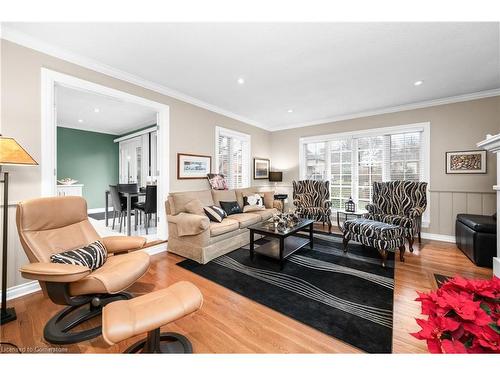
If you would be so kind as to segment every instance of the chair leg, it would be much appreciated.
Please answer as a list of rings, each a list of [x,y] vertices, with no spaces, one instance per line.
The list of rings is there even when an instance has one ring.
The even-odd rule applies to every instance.
[[[410,252],[413,252],[413,246],[414,240],[413,236],[409,235],[407,239],[408,239],[409,247]]]
[[[400,262],[404,262],[404,260],[405,246],[403,243],[403,245],[399,247],[400,253]]]
[[[112,228],[114,231],[115,226],[116,212],[117,211],[113,211],[113,217]]]
[[[349,238],[348,240],[345,236],[343,239],[343,249],[344,253],[347,253]]]
[[[134,218],[135,230],[137,233],[138,226],[137,219],[138,211],[136,208],[134,211]]]
[[[123,220],[122,221],[123,217],[123,213],[121,211],[119,215],[120,215],[119,225],[120,224],[119,231],[121,234],[122,230]]]
[[[146,234],[148,234],[149,220],[149,214],[145,214],[145,226]]]
[[[419,231],[418,234],[418,241],[420,245],[421,243],[421,231]]]

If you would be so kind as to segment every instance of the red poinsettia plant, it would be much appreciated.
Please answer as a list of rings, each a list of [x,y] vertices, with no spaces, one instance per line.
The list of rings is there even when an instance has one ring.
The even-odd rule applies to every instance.
[[[428,349],[432,353],[500,353],[500,279],[496,277],[486,280],[467,279],[457,276],[442,284],[438,290],[427,293],[417,292],[419,296],[416,300],[421,302],[423,315],[428,315],[428,319],[415,319],[422,330],[411,335],[421,340],[426,340]]]

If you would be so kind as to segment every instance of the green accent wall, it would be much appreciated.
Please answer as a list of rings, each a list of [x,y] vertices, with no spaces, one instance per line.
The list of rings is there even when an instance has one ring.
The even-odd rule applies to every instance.
[[[61,127],[57,127],[57,179],[68,177],[78,180],[78,184],[83,184],[83,196],[87,200],[88,208],[105,208],[105,202],[104,193],[110,184],[117,184],[119,180],[119,144],[112,141],[120,136],[114,135],[80,130]]]

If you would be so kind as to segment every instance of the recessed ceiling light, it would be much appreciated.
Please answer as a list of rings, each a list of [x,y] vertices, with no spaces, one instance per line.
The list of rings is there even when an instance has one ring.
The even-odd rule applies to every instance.
[[[293,112],[293,109],[287,109],[289,110],[286,112],[291,113]]]
[[[420,80],[416,81],[414,83],[415,86],[418,86],[422,85],[424,81]]]
[[[83,120],[82,119],[78,119],[79,124],[80,123],[83,123]]]
[[[238,78],[237,82],[238,84],[243,85],[245,83],[245,79],[241,77],[239,78]]]
[[[94,112],[97,113],[101,112],[100,111],[100,109],[98,108],[94,108]]]

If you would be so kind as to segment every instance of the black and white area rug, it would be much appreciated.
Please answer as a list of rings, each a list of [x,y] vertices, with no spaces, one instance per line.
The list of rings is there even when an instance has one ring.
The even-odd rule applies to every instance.
[[[288,258],[281,272],[277,261],[257,254],[254,261],[250,260],[248,246],[239,249],[213,260],[206,265],[202,265],[190,260],[181,261],[178,265],[255,301],[369,353],[391,353],[392,346],[394,270],[394,254],[390,252],[385,269],[381,267],[381,261],[375,249],[365,248],[353,242],[349,242],[349,252],[345,256],[342,250],[342,239],[339,235],[315,234],[314,250],[305,247]],[[270,239],[264,238],[256,242],[261,244]]]

